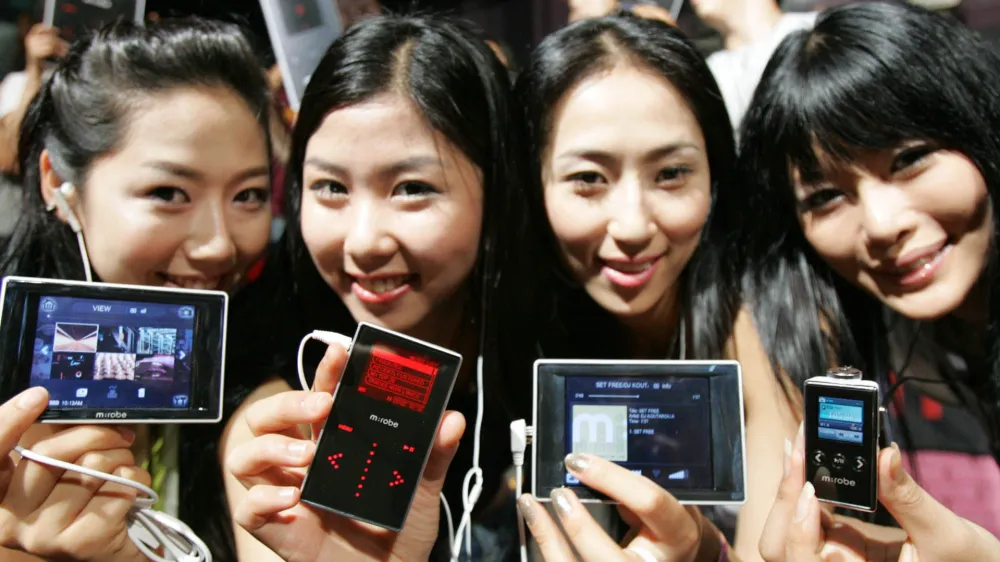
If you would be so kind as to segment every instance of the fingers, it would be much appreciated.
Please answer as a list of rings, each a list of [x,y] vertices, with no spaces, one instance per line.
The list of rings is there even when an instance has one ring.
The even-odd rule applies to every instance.
[[[316,371],[312,391],[319,393],[324,393],[332,397],[335,393],[348,358],[347,350],[341,345],[335,343],[329,345]],[[314,439],[318,439],[328,412],[321,421],[310,422]]]
[[[807,482],[803,487],[796,504],[795,512],[788,530],[786,548],[786,559],[790,562],[821,562],[819,554],[823,546],[820,505],[815,495],[815,490],[812,484]]]
[[[242,527],[251,533],[260,529],[270,522],[280,513],[293,507],[299,503],[299,488],[290,487],[256,486],[248,491],[241,503],[234,512],[234,520]]]
[[[108,483],[104,478],[66,471],[40,507],[39,523],[50,529],[62,529],[70,524],[87,505],[98,491]],[[120,468],[135,465],[134,457],[129,449],[122,448],[108,451],[88,452],[75,461],[75,465],[104,474],[113,474]]]
[[[575,559],[572,551],[559,528],[541,504],[529,494],[524,494],[517,500],[518,508],[533,537],[536,541],[544,559],[548,562],[561,562]]]
[[[24,391],[0,406],[0,455],[6,457],[11,453],[23,435],[44,411],[47,406],[48,394],[44,387],[35,387]]]
[[[585,561],[603,561],[622,559],[622,550],[615,540],[610,537],[600,524],[596,522],[574,493],[569,488],[560,488],[553,491],[551,495],[552,503],[559,518],[564,532],[569,541]]]
[[[282,478],[283,471],[274,469],[307,467],[312,461],[317,447],[311,440],[293,439],[279,434],[267,434],[243,444],[233,450],[226,462],[227,469],[246,486],[257,484],[265,484],[275,486],[296,486],[301,483],[302,474],[289,474]]]
[[[333,402],[331,394],[301,391],[288,391],[260,400],[247,409],[244,418],[251,432],[256,436],[277,433],[284,433],[300,437],[299,426],[324,422],[329,415]]]
[[[571,454],[565,461],[566,466],[583,484],[616,500],[638,518],[649,531],[661,544],[667,546],[673,557],[683,558],[698,546],[700,535],[700,518],[693,518],[690,512],[671,495],[649,479],[599,457],[589,455]]]
[[[444,414],[427,464],[424,471],[423,480],[427,483],[438,487],[435,493],[439,492],[451,463],[457,450],[466,425],[464,416],[456,411],[449,411]]]
[[[785,475],[779,487],[777,495],[764,527],[758,546],[762,558],[770,562],[779,562],[785,559],[787,533],[799,498],[801,494],[805,483],[804,466],[804,431],[801,424],[795,440],[794,446],[789,448],[786,441]]]

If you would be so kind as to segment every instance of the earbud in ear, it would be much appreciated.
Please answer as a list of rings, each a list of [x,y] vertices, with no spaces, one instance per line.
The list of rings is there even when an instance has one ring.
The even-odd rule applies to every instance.
[[[81,226],[68,200],[71,197],[75,195],[75,186],[68,182],[64,182],[59,189],[53,191],[53,195],[55,199],[55,208],[58,208],[63,214],[67,222],[73,231],[78,233],[81,232]]]

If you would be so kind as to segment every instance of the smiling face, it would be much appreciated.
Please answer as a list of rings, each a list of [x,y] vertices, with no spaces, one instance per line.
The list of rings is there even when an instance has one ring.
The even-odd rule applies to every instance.
[[[271,217],[268,160],[265,133],[246,103],[236,94],[224,88],[182,88],[149,97],[130,109],[128,123],[117,149],[93,161],[79,196],[71,200],[82,227],[94,273],[104,282],[223,290],[231,288],[241,274],[262,256],[269,239]],[[47,202],[53,201],[52,191],[62,183],[49,166],[48,153],[42,153],[42,194]]]
[[[569,91],[553,111],[551,139],[543,161],[544,198],[547,214],[565,263],[591,296],[601,306],[622,319],[655,314],[671,306],[678,290],[678,280],[696,248],[711,205],[711,184],[708,158],[701,127],[680,92],[660,77],[625,65],[586,79]],[[630,92],[626,102],[620,92]]]
[[[321,276],[344,302],[356,320],[373,323],[417,337],[436,339],[462,315],[468,280],[476,261],[481,231],[483,207],[483,182],[480,170],[444,136],[431,128],[413,104],[397,95],[388,94],[331,112],[306,144],[301,217],[302,236]]]
[[[855,166],[827,166],[813,177],[797,176],[795,191],[800,210],[800,220],[806,238],[824,260],[841,276],[864,289],[896,312],[916,320],[936,319],[956,311],[967,304],[972,307],[984,307],[986,303],[967,303],[985,268],[992,235],[991,204],[984,178],[975,165],[961,153],[935,149],[924,143],[913,143],[897,150],[872,151],[859,154]]]

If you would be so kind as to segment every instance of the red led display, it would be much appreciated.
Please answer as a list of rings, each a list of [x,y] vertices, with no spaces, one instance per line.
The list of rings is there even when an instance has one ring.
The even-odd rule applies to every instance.
[[[340,469],[338,461],[344,456],[343,453],[336,453],[336,454],[328,456],[328,460],[334,469]]]
[[[425,408],[438,372],[439,364],[431,359],[410,354],[404,355],[385,346],[373,346],[370,358],[364,372],[362,383],[358,387],[359,392],[366,393],[373,398],[391,403],[421,413]]]

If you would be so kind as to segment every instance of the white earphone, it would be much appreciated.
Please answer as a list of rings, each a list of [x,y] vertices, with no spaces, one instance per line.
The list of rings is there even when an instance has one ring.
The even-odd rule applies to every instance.
[[[75,186],[69,182],[65,182],[57,189],[52,192],[55,202],[47,204],[46,211],[51,212],[57,209],[63,214],[67,223],[75,234],[77,239],[83,264],[86,281],[91,282],[93,281],[89,257],[84,239],[81,225],[69,202],[69,198],[75,196],[76,192]]]

